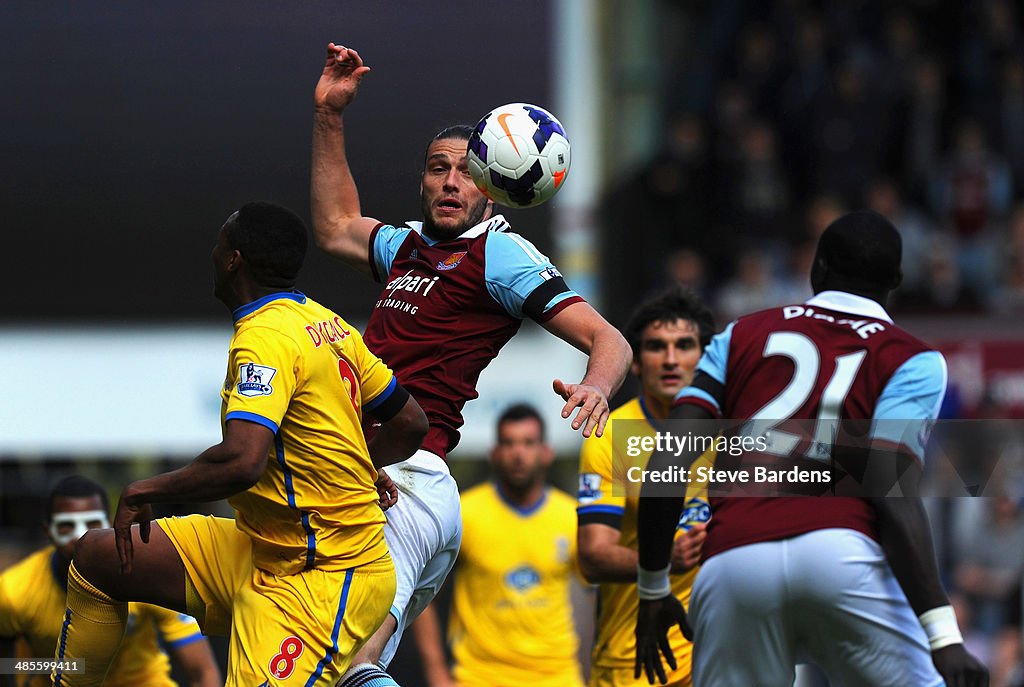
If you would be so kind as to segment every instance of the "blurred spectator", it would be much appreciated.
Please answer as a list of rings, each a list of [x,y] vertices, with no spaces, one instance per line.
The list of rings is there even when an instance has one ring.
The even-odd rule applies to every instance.
[[[692,291],[699,296],[702,300],[706,298],[708,291],[707,272],[704,259],[699,252],[689,248],[683,248],[671,253],[666,260],[665,268],[666,282],[682,286]]]
[[[921,42],[918,27],[912,14],[908,8],[898,5],[889,9],[885,15],[884,36],[884,44],[879,60],[877,71],[880,77],[880,85],[886,98],[893,102],[900,98],[907,92],[912,81],[913,70],[919,55]]]
[[[605,305],[613,322],[625,318],[637,301],[647,292],[660,284],[665,256],[675,249],[689,247],[699,250],[718,250],[714,243],[720,239],[708,230],[712,201],[705,126],[700,118],[688,112],[675,117],[669,125],[659,154],[633,176],[607,193],[603,214],[606,230],[602,253],[603,267],[606,274],[629,275],[628,279],[616,280],[604,294]]]
[[[783,77],[779,58],[777,40],[773,29],[769,24],[757,23],[745,27],[740,33],[735,78],[752,97],[755,112],[762,116],[770,116],[774,114],[778,91]]]
[[[953,249],[947,242],[941,242],[933,246],[928,259],[926,281],[924,289],[916,303],[921,310],[942,310],[965,309],[965,304],[960,273]],[[910,300],[910,305],[914,304],[915,300]]]
[[[802,262],[799,245],[815,238],[840,211],[862,202],[892,218],[904,237],[904,285],[895,295],[894,307],[904,311],[997,309],[1005,314],[1024,311],[1024,251],[1012,247],[1000,256],[1002,227],[1016,191],[1024,195],[1024,46],[1020,3],[1002,0],[956,3],[943,0],[851,0],[841,3],[777,0],[761,3],[733,0],[721,3],[697,3],[678,10],[695,26],[712,22],[705,39],[727,47],[699,49],[689,68],[701,62],[707,91],[716,93],[708,112],[691,112],[675,119],[664,150],[629,184],[612,190],[620,209],[605,216],[612,234],[603,245],[618,269],[640,277],[629,281],[646,293],[666,271],[665,256],[684,247],[701,255],[703,289],[745,281],[735,255],[756,250],[768,257],[768,280],[781,283],[788,295],[801,291],[800,277],[789,272]],[[655,237],[631,237],[627,242],[634,258],[615,247],[624,226],[642,226]],[[677,102],[680,84],[669,82],[668,102]],[[697,265],[693,255],[678,264],[689,271]],[[805,207],[803,222],[794,210]]]
[[[1008,223],[1006,240],[1001,253],[1005,261],[998,296],[996,300],[996,309],[1005,314],[1019,314],[1024,313],[1024,202],[1015,208]]]
[[[785,152],[785,161],[790,172],[790,178],[800,184],[799,190],[801,194],[806,190],[805,175],[810,163],[812,152],[807,135],[811,120],[814,104],[829,87],[829,67],[825,49],[825,31],[820,15],[808,12],[801,15],[793,48],[792,65],[779,93],[778,113],[780,130]]]
[[[750,92],[738,81],[725,81],[717,91],[713,120],[714,154],[714,164],[720,168],[728,171],[740,160],[742,133],[751,117],[752,106]]]
[[[728,322],[740,316],[763,309],[784,304],[787,299],[785,287],[774,275],[770,259],[762,251],[750,251],[742,254],[738,260],[736,276],[725,284],[720,291],[716,311],[716,317],[720,317],[723,322]]]
[[[987,0],[983,2],[964,3],[966,29],[962,35],[959,56],[959,75],[962,86],[962,95],[969,112],[974,113],[984,104],[992,101],[996,88],[996,81],[999,66],[1005,57],[1021,45],[1017,31],[1018,21],[1016,10],[1008,0]]]
[[[829,194],[822,194],[812,198],[805,209],[804,220],[805,233],[803,237],[815,243],[829,225],[847,211],[847,206],[839,197]]]
[[[1008,626],[999,630],[993,644],[993,648],[989,662],[990,670],[990,687],[1022,687],[1024,683],[1024,662],[1022,662],[1022,643],[1020,627]]]
[[[1024,57],[1018,53],[1006,58],[1002,66],[1002,82],[995,114],[994,129],[1000,133],[1001,150],[1007,155],[1015,183],[1015,189],[1019,195],[1024,188]]]
[[[899,188],[895,182],[886,178],[879,178],[870,183],[866,196],[866,203],[868,208],[888,218],[899,231],[903,241],[902,263],[903,279],[900,289],[906,291],[919,292],[924,288],[926,281],[928,255],[934,243],[936,230],[931,221],[921,212],[906,203]]]
[[[800,303],[810,298],[813,294],[809,277],[817,249],[817,243],[813,241],[803,241],[792,249],[789,256],[789,262],[781,277],[784,303]]]
[[[956,586],[966,595],[975,616],[975,627],[987,634],[995,633],[1008,617],[1008,603],[1024,575],[1024,522],[1017,499],[1002,494],[990,500],[988,517],[967,541],[962,542],[962,554],[955,573]]]
[[[961,122],[957,128],[954,147],[932,181],[931,200],[933,211],[951,231],[956,244],[958,266],[965,282],[975,300],[982,304],[990,304],[993,298],[999,266],[997,259],[999,222],[1008,211],[1012,200],[1012,180],[1009,168],[1003,159],[988,149],[986,134],[977,121],[968,119]]]
[[[1019,315],[1024,314],[1024,253],[1010,252],[1007,256],[1007,264],[1005,273],[994,300],[994,311],[1004,315]]]
[[[810,131],[815,153],[808,170],[810,186],[820,191],[837,193],[848,203],[854,203],[862,197],[867,182],[881,171],[886,171],[885,162],[890,143],[890,113],[883,99],[870,88],[868,65],[861,60],[847,59],[835,69],[835,92],[821,98],[815,110]]]
[[[754,120],[746,126],[741,135],[739,156],[736,162],[725,170],[725,177],[719,185],[719,197],[717,219],[738,228],[745,240],[754,240],[762,244],[786,235],[790,194],[785,172],[779,159],[777,141],[774,130],[766,120]]]
[[[646,231],[665,233],[665,247],[676,245],[700,245],[708,219],[709,201],[707,151],[704,124],[697,116],[687,113],[675,117],[670,124],[662,153],[640,173],[640,182],[644,196],[643,207],[633,209],[642,219]],[[666,252],[662,250],[655,253],[662,257]]]
[[[904,167],[905,180],[913,194],[923,196],[927,187],[929,176],[939,163],[947,101],[945,80],[946,76],[941,63],[933,57],[921,57],[912,69],[911,82],[904,106],[903,120],[904,142]]]

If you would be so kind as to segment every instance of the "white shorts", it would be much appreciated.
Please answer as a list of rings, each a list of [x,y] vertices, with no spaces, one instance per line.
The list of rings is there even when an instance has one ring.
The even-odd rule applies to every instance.
[[[379,661],[381,667],[385,669],[394,656],[404,631],[436,595],[454,565],[461,544],[462,524],[458,487],[444,460],[429,451],[419,450],[410,459],[384,468],[400,491],[397,504],[388,510],[384,532],[395,567],[397,582],[396,593],[390,613],[397,620],[397,629],[387,643]]]
[[[932,662],[926,635],[893,574],[878,542],[850,529],[824,529],[783,540],[741,546],[713,556],[701,568],[691,593],[690,614],[695,632],[693,670],[695,687],[775,687],[793,684],[796,663],[808,659],[828,675],[832,687],[937,687],[944,684]]]

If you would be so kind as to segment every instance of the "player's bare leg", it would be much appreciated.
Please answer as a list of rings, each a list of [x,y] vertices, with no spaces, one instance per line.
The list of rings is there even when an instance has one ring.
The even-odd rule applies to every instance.
[[[148,543],[142,543],[138,525],[132,528],[134,551],[133,565],[130,573],[122,573],[113,530],[90,530],[80,539],[68,576],[67,608],[60,638],[56,651],[56,658],[61,661],[83,661],[84,673],[70,673],[57,670],[52,676],[53,684],[62,687],[100,687],[124,634],[128,613],[127,600],[147,602],[186,613],[185,568],[176,550],[165,533],[154,522]]]
[[[395,617],[389,614],[381,626],[358,652],[352,661],[352,668],[341,678],[336,687],[349,687],[356,684],[368,687],[398,687],[394,679],[379,667],[378,663],[388,642],[398,627]]]
[[[186,580],[186,571],[180,556],[170,540],[157,523],[153,521],[148,544],[141,541],[138,524],[132,527],[132,536],[134,547],[132,569],[129,574],[123,574],[119,565],[113,529],[91,530],[82,537],[75,552],[74,564],[79,573],[101,591],[119,601],[137,601],[156,605],[187,613],[185,588]]]

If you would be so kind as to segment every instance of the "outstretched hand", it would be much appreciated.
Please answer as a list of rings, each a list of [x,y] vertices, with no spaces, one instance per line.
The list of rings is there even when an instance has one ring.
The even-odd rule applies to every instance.
[[[636,628],[636,658],[634,678],[638,680],[643,673],[651,685],[655,684],[655,676],[663,686],[667,681],[667,676],[659,654],[663,655],[669,667],[673,671],[677,669],[677,664],[667,636],[670,628],[677,624],[685,637],[692,642],[693,634],[688,623],[685,610],[677,598],[670,594],[660,599],[654,600],[640,600]]]
[[[122,493],[114,516],[113,527],[115,534],[115,542],[120,562],[121,574],[126,576],[131,574],[134,552],[132,534],[132,525],[138,522],[141,541],[145,544],[149,542],[151,522],[153,518],[151,505],[135,503],[131,496],[131,484]]]
[[[595,433],[598,437],[602,436],[610,413],[610,408],[606,395],[602,390],[595,386],[584,384],[565,384],[561,379],[555,379],[552,386],[555,393],[561,396],[566,403],[561,412],[562,418],[569,418],[575,408],[580,408],[570,426],[575,430],[583,429],[582,433],[584,437],[589,437]]]
[[[327,56],[323,72],[315,88],[314,101],[316,106],[339,112],[343,111],[353,100],[362,77],[371,70],[363,62],[357,51],[331,42],[327,48]]]

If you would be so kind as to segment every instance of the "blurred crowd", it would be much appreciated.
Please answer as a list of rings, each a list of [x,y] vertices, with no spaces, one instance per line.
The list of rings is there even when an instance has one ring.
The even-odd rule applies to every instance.
[[[933,432],[926,462],[926,480],[922,490],[931,525],[940,572],[951,599],[969,650],[990,667],[993,687],[1024,687],[1024,650],[1022,628],[1024,569],[1024,432],[1019,423],[1000,420],[940,423]],[[971,493],[985,498],[962,498]]]
[[[712,305],[719,325],[752,311],[810,297],[808,274],[818,236],[831,221],[848,209],[870,208],[890,218],[904,237],[903,282],[890,305],[895,314],[979,314],[1007,318],[1024,314],[1024,6],[1005,0],[952,1],[942,0],[847,0],[840,2],[722,0],[688,4],[684,11],[699,40],[671,81],[666,107],[670,113],[661,150],[646,165],[608,190],[603,205],[605,274],[621,275],[605,293],[606,310],[617,324],[642,296],[673,281],[692,287]],[[1024,685],[1021,625],[1021,587],[1024,571],[1024,489],[1007,488],[994,499],[935,499],[930,506],[941,566],[971,648],[991,666],[995,686]]]
[[[688,65],[673,79],[669,120],[661,150],[647,165],[608,191],[603,207],[607,242],[605,273],[631,275],[616,282],[605,300],[615,320],[645,293],[671,281],[687,284],[706,296],[722,322],[756,309],[810,296],[807,274],[818,234],[846,209],[871,208],[890,218],[904,237],[904,282],[892,302],[894,312],[970,312],[1012,315],[1024,312],[1024,29],[1021,6],[1006,0],[955,2],[934,0],[816,2],[726,0],[693,4],[689,19],[708,48],[694,48]]]

